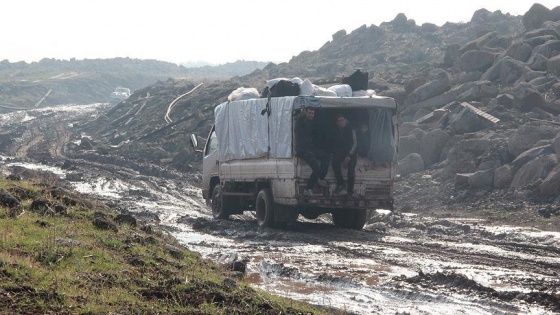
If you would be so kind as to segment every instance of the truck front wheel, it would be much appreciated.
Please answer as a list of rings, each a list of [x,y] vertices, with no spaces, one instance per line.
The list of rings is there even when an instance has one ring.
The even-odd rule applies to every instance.
[[[225,199],[222,193],[222,188],[220,184],[216,184],[212,192],[211,205],[213,217],[216,219],[228,219],[230,214],[228,209],[225,203],[224,204]]]
[[[259,226],[268,227],[272,227],[274,224],[274,208],[272,198],[272,191],[268,188],[262,188],[259,192],[256,198],[256,206],[255,206],[257,222]]]

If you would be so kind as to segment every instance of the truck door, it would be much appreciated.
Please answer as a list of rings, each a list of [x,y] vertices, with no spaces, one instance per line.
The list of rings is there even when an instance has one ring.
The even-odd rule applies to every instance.
[[[213,127],[209,135],[204,149],[202,183],[202,188],[203,198],[208,199],[210,198],[211,190],[210,184],[213,177],[218,177],[218,172],[219,168],[218,161],[218,141],[215,130],[215,127]]]

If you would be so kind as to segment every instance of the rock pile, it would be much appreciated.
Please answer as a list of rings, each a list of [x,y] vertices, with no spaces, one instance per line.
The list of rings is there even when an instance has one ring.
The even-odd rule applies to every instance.
[[[402,123],[400,136],[399,165],[401,175],[405,176],[414,171],[430,170],[435,179],[443,182],[451,180],[457,185],[466,185],[478,189],[522,189],[533,186],[535,196],[560,202],[560,166],[558,162],[560,154],[560,83],[558,76],[560,69],[560,20],[551,12],[557,12],[560,7],[550,10],[536,3],[523,17],[524,32],[516,37],[500,35],[497,31],[490,31],[463,45],[446,50],[443,67],[430,69],[426,75],[422,74],[405,82],[405,95],[400,117]],[[471,23],[495,20],[498,14],[480,10],[475,13]]]

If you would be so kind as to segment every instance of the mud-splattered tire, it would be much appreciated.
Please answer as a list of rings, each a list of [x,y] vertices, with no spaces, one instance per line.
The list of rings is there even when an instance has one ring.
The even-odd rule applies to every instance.
[[[362,230],[367,220],[367,210],[361,209],[346,209],[348,210],[339,211],[332,213],[333,222],[336,227],[345,228],[358,230]]]
[[[213,217],[216,219],[228,219],[230,214],[226,200],[222,193],[222,188],[220,184],[216,184],[212,192],[211,205]]]
[[[257,222],[259,226],[266,227],[274,227],[274,205],[272,199],[272,193],[269,188],[265,188],[260,190],[258,194],[257,194],[255,206]]]

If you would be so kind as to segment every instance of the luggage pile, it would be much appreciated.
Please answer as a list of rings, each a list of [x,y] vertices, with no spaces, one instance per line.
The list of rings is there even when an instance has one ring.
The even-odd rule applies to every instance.
[[[241,87],[232,92],[228,97],[228,101],[256,98],[278,97],[287,96],[316,96],[339,97],[370,97],[375,95],[375,90],[368,90],[368,73],[358,69],[352,75],[342,78],[340,84],[335,85],[325,88],[314,84],[308,79],[303,80],[297,77],[291,79],[283,78],[278,78],[267,80],[265,88],[259,93],[253,88],[247,88]]]

